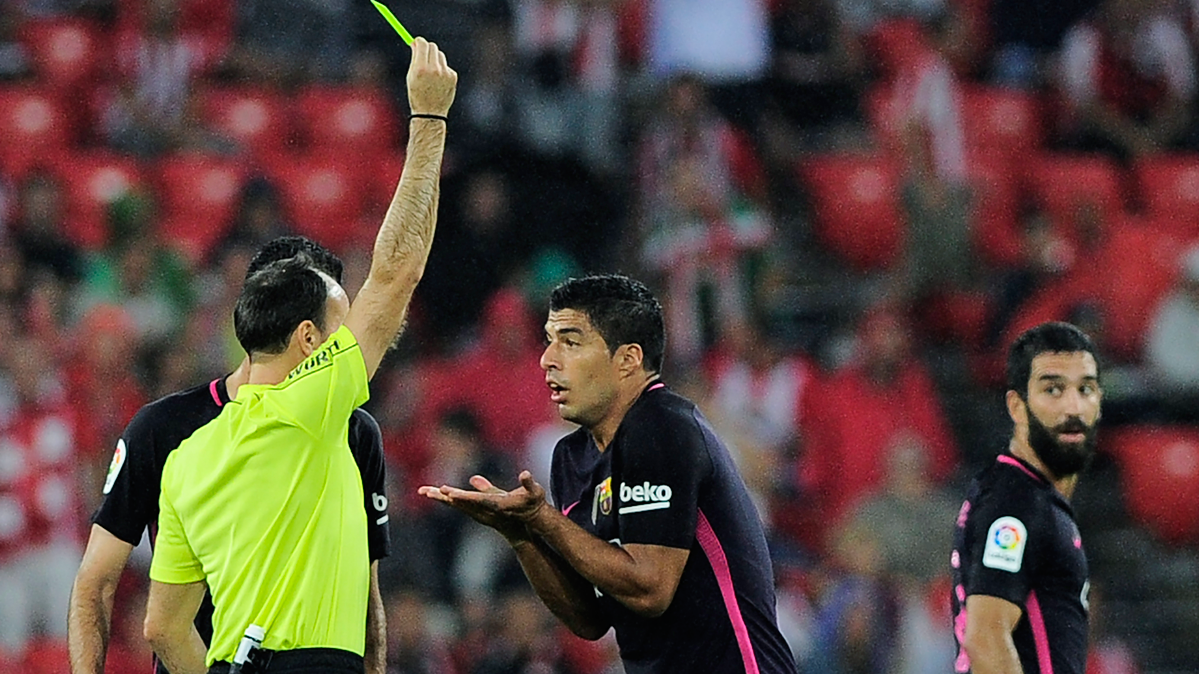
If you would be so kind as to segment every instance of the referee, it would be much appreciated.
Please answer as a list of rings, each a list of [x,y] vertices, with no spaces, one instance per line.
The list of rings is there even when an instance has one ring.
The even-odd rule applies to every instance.
[[[1095,349],[1090,339],[1074,325],[1048,322],[1026,331],[1013,342],[1007,359],[1007,408],[1015,426],[1008,450],[973,481],[959,515],[952,559],[954,630],[959,647],[954,670],[961,674],[1084,674],[1087,658],[1089,576],[1086,556],[1070,503],[1079,475],[1093,456],[1102,395]]]
[[[400,329],[429,253],[434,233],[447,114],[455,95],[457,76],[435,44],[416,39],[407,79],[412,116],[407,156],[397,191],[376,239],[370,272],[352,306],[338,285],[297,258],[269,265],[246,281],[234,312],[235,331],[250,360],[249,380],[215,419],[194,432],[168,457],[162,474],[158,538],[150,571],[151,583],[145,623],[145,636],[172,674],[225,672],[248,628],[255,625],[265,631],[254,669],[275,673],[362,673],[369,578],[367,519],[362,509],[363,487],[346,441],[350,413],[369,398],[368,383]],[[191,624],[207,585],[214,603],[212,642],[206,653]]]
[[[597,640],[614,627],[626,674],[796,674],[796,665],[777,625],[772,566],[761,521],[729,452],[694,404],[671,390],[660,379],[665,342],[661,306],[644,285],[625,276],[604,275],[568,280],[552,292],[546,330],[547,346],[540,360],[552,398],[563,418],[581,427],[559,441],[552,456],[551,491],[560,511],[548,505],[543,488],[525,471],[519,488],[506,493],[478,475],[470,479],[474,490],[425,486],[418,492],[461,510],[507,537],[535,591],[555,616],[580,637]]]
[[[104,487],[104,500],[93,517],[93,525],[71,596],[68,627],[72,674],[100,674],[104,671],[114,595],[120,576],[132,551],[158,516],[159,484],[166,457],[185,438],[216,417],[248,377],[249,364],[247,360],[228,376],[160,399],[141,408],[120,436]],[[363,409],[356,409],[350,419],[348,442],[362,477],[365,511],[370,521],[369,540],[372,585],[370,610],[367,615],[366,671],[382,674],[386,659],[386,633],[384,610],[377,586],[377,561],[390,553],[390,542],[386,516],[385,473],[381,433],[375,419]],[[269,264],[303,254],[312,261],[313,268],[341,282],[343,267],[341,260],[318,243],[302,237],[288,236],[274,239],[257,252],[247,268],[247,278]],[[197,631],[206,644],[211,640],[212,601],[206,597],[195,621]],[[158,674],[168,674],[159,662]]]

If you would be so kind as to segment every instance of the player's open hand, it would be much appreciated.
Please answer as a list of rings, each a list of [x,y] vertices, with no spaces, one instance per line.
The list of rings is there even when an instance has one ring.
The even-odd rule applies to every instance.
[[[417,114],[431,114],[443,116],[447,114],[455,98],[458,74],[448,66],[446,56],[435,43],[429,42],[421,37],[416,37],[411,46],[412,57],[407,76],[407,86],[411,112]]]
[[[482,524],[495,528],[507,536],[517,528],[522,529],[530,522],[548,505],[545,499],[545,491],[533,478],[529,471],[523,471],[520,475],[521,485],[509,492],[497,487],[484,477],[477,475],[469,479],[473,489],[468,490],[446,485],[439,487],[423,486],[418,489],[418,493],[431,499],[443,502],[467,514]]]

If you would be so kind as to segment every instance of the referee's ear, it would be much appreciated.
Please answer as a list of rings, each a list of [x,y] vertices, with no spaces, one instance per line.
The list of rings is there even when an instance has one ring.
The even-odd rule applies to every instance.
[[[305,359],[318,349],[323,342],[323,337],[322,332],[312,320],[306,319],[298,325],[292,337],[292,341],[298,348]]]

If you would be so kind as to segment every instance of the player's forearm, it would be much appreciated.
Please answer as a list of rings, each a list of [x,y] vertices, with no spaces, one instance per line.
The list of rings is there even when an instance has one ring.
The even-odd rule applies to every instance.
[[[371,581],[366,620],[366,637],[364,658],[366,674],[385,674],[387,658],[386,619],[384,607],[378,583],[377,562],[373,562],[371,566]]]
[[[395,286],[410,293],[422,275],[433,240],[440,187],[440,174],[446,135],[446,123],[440,120],[417,118],[410,121],[410,135],[405,165],[397,188],[376,239],[369,278],[372,282]]]
[[[608,631],[610,626],[602,614],[593,588],[586,580],[572,569],[543,541],[523,540],[512,544],[525,574],[538,597],[556,617],[576,635],[589,640],[599,639]]]
[[[103,674],[110,633],[112,611],[117,583],[82,575],[77,578],[71,594],[68,616],[68,641],[72,674]]]
[[[1010,634],[1004,634],[994,630],[985,630],[973,635],[963,645],[971,660],[971,670],[973,674],[1023,674],[1018,654]]]
[[[655,614],[661,612],[654,608],[662,591],[661,584],[654,569],[647,568],[621,547],[607,542],[589,533],[552,508],[546,507],[529,524],[530,531],[550,545],[572,569],[602,592],[638,613]]]

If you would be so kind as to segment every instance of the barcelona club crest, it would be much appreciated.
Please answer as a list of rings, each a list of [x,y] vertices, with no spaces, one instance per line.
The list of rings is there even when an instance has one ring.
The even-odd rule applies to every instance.
[[[593,503],[592,520],[594,524],[598,518],[598,513],[606,516],[611,514],[613,495],[611,485],[611,476],[595,487],[595,499]]]

